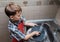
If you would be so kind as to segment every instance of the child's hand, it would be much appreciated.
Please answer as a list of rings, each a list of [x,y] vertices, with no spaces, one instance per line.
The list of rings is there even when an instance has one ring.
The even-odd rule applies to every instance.
[[[35,23],[31,23],[31,26],[39,26]]]
[[[40,32],[36,31],[34,31],[34,32],[36,36],[40,35]]]
[[[26,22],[25,25],[28,26],[39,26],[35,23],[29,22]]]

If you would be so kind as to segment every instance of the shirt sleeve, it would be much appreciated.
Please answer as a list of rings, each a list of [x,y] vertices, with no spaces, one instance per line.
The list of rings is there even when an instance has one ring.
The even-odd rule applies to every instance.
[[[26,22],[26,18],[23,16],[21,16],[21,19],[25,22]]]
[[[9,22],[8,27],[8,28],[11,33],[11,35],[19,41],[20,39],[24,39],[25,38],[25,34],[24,34],[16,28],[18,27],[13,24]]]

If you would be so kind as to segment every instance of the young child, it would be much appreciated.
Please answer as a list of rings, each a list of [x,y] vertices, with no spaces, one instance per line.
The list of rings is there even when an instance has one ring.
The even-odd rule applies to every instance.
[[[39,32],[37,31],[35,31],[27,35],[24,34],[24,25],[33,26],[38,24],[33,23],[29,23],[25,22],[27,23],[24,22],[24,17],[23,19],[21,15],[22,11],[22,10],[20,6],[12,2],[8,4],[5,8],[5,12],[8,17],[9,17],[9,22],[8,27],[10,34],[11,39],[12,37],[12,42],[24,42],[24,40],[28,40],[30,38],[34,35],[39,35]]]

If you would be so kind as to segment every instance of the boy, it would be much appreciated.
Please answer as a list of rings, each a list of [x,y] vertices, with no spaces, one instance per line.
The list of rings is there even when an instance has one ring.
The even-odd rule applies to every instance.
[[[27,35],[24,34],[24,25],[33,26],[37,24],[31,23],[25,23],[24,20],[21,15],[22,10],[20,6],[12,2],[8,4],[5,8],[5,12],[6,14],[9,18],[9,22],[8,27],[10,33],[10,37],[12,37],[12,42],[24,42],[24,40],[27,40],[34,35],[39,35],[39,32],[37,31],[35,31]]]

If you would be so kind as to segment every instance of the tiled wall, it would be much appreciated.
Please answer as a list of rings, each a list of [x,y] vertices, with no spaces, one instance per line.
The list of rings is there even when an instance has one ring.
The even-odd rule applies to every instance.
[[[55,2],[51,0],[0,0],[0,7],[3,6],[7,5],[6,4],[10,2],[14,2],[20,5],[21,6],[34,6],[47,5],[55,5]],[[2,5],[1,6],[1,4],[2,4]]]

